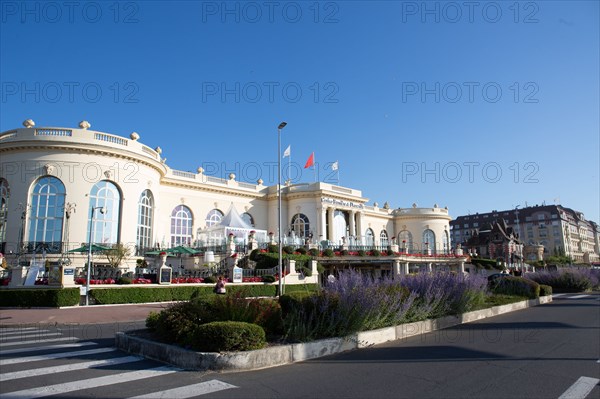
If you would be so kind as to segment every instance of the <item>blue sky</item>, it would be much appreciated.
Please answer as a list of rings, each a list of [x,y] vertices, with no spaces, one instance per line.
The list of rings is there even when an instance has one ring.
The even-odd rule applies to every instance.
[[[0,11],[0,131],[19,127],[24,119],[33,118],[38,126],[75,126],[84,118],[97,130],[127,136],[135,130],[149,147],[161,146],[170,168],[194,172],[198,166],[222,178],[234,171],[240,180],[275,183],[274,164],[277,159],[277,126],[282,120],[289,123],[282,133],[282,150],[291,144],[294,182],[309,182],[315,179],[314,171],[302,169],[311,152],[315,152],[320,181],[338,182],[329,164],[339,160],[339,185],[361,189],[370,202],[389,202],[392,207],[447,205],[454,216],[537,204],[557,202],[585,213],[586,218],[599,222],[600,123],[599,118],[599,3],[595,1],[476,2],[471,9],[462,2],[329,1],[265,2],[161,1],[27,2],[2,0]]]

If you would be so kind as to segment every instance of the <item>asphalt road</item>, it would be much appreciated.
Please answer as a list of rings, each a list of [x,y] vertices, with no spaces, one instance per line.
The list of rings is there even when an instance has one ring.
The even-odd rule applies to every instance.
[[[600,293],[589,295],[568,294],[557,298],[551,303],[456,327],[356,351],[281,367],[242,373],[207,373],[183,371],[152,361],[129,356],[112,348],[111,330],[125,328],[107,326],[79,326],[70,331],[63,326],[56,330],[34,327],[30,330],[0,329],[0,398],[24,398],[50,396],[65,398],[125,398],[137,396],[172,398],[196,397],[207,398],[558,398],[567,393],[578,398],[600,398]]]

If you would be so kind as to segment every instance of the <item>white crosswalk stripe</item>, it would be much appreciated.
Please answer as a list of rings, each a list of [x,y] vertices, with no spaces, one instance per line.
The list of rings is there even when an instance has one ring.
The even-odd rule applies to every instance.
[[[77,380],[65,383],[58,384],[23,390],[0,395],[0,398],[36,398],[67,393],[85,389],[93,388],[116,384],[124,382],[129,382],[154,377],[175,373],[179,370],[168,366],[162,366],[145,370],[141,370],[82,380]]]
[[[583,295],[577,295],[568,297],[568,299],[578,299],[589,298],[593,296],[594,295],[585,294],[581,294]]]
[[[161,365],[138,356],[127,355],[113,347],[97,346],[97,343],[88,341],[67,343],[53,343],[61,339],[41,340],[35,339],[36,333],[44,333],[44,330],[27,329],[27,336],[33,340],[22,339],[19,344],[25,345],[35,343],[37,346],[5,349],[4,342],[0,347],[0,399],[37,398],[55,395],[62,395],[76,392],[76,397],[98,397],[98,386],[110,390],[112,385],[125,384],[132,387],[131,382],[155,378],[159,381],[163,381],[164,377],[184,371],[174,367]],[[188,385],[183,384],[170,388],[177,383],[170,377],[166,377],[167,385],[147,384],[148,387],[155,386],[164,386],[164,390],[149,392],[153,388],[144,388],[146,384],[134,384],[135,388],[128,395],[125,390],[122,397],[133,396],[138,399],[145,398],[190,398],[238,387],[219,380],[211,380],[198,383],[196,379]],[[117,371],[113,366],[123,365],[129,363],[136,364]],[[57,374],[56,384],[48,385],[46,381],[51,381]],[[17,386],[6,382],[18,380]],[[69,359],[66,364],[58,359]],[[12,387],[17,391],[5,392]],[[26,331],[20,328],[19,333]],[[91,356],[85,359],[81,356]],[[24,369],[23,364],[29,366]],[[149,393],[138,394],[145,391]]]
[[[45,343],[54,342],[69,341],[73,341],[76,339],[72,337],[63,337],[61,338],[41,339],[37,339],[33,341],[26,341],[6,342],[2,342],[0,347],[4,348],[8,346],[15,346],[28,344],[33,343]]]
[[[4,366],[16,364],[27,363],[31,362],[48,360],[88,355],[111,352],[115,352],[118,350],[113,347],[104,347],[100,348],[78,351],[57,353],[37,356],[23,357],[14,358],[10,359],[0,359],[0,366]]]
[[[41,337],[45,337],[58,336],[63,335],[59,332],[50,332],[46,330],[42,330],[37,332],[32,332],[28,334],[24,334],[23,332],[14,332],[0,335],[0,341],[5,341],[5,337],[8,340],[15,339],[20,339],[34,337],[40,338]]]
[[[184,399],[232,388],[238,388],[236,386],[222,382],[218,380],[211,380],[201,383],[195,384],[158,392],[133,397],[129,399],[162,399],[173,398]]]
[[[3,382],[15,379],[40,376],[55,373],[79,370],[90,368],[108,366],[134,362],[142,360],[143,358],[136,356],[125,356],[115,358],[70,364],[60,366],[56,366],[24,370],[24,371],[0,374],[0,382]]]

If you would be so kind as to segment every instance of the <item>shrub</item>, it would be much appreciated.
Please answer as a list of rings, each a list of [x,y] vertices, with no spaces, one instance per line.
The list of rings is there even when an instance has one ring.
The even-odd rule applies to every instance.
[[[79,288],[50,288],[46,289],[4,289],[0,290],[0,305],[12,307],[53,307],[74,306],[79,304],[80,300]]]
[[[381,256],[381,252],[379,250],[375,249],[373,251],[372,249],[371,256],[377,257]]]
[[[328,248],[323,251],[323,256],[328,257],[333,257],[334,255],[334,251],[330,248]]]
[[[119,277],[116,281],[117,284],[130,284],[132,283],[132,279],[128,277]]]
[[[275,278],[273,275],[266,275],[264,276],[263,277],[263,282],[267,283],[271,283],[275,282],[276,279]]]
[[[207,284],[214,284],[218,281],[217,280],[214,276],[209,276],[204,278],[203,282]]]
[[[319,256],[319,250],[316,248],[311,248],[308,252],[310,256],[315,257]]]
[[[213,313],[210,300],[202,300],[204,301],[184,302],[174,304],[163,310],[159,313],[150,314],[146,320],[146,325],[155,335],[158,340],[170,343],[176,343],[182,345],[186,345],[192,332],[197,325],[212,321],[211,317]]]
[[[540,284],[540,296],[545,296],[552,295],[552,287],[548,285]]]
[[[258,259],[258,255],[260,254],[260,249],[257,248],[257,249],[252,250],[249,256],[250,260],[255,261],[259,260]]]
[[[279,297],[279,302],[281,309],[281,314],[283,319],[292,311],[297,311],[303,307],[303,301],[310,297],[316,294],[314,292],[300,291],[296,291],[294,292],[289,292]]]
[[[288,254],[293,254],[294,252],[294,248],[291,246],[284,246],[282,250],[283,253]]]
[[[340,255],[344,256],[348,256],[349,255],[349,251],[345,249],[341,251],[340,254]]]
[[[269,244],[267,248],[267,252],[270,253],[278,253],[278,246],[274,244]]]
[[[540,294],[540,286],[537,282],[521,277],[505,276],[507,277],[502,277],[490,282],[490,289],[495,294],[499,294],[519,296],[523,296],[532,299],[538,298]]]
[[[364,257],[365,255],[366,257],[366,252],[363,250],[359,250],[358,252],[358,256]]]
[[[238,351],[245,351],[259,349],[264,347],[266,343],[266,338],[264,329],[257,325],[248,323],[229,321],[209,323],[197,326],[194,330],[188,342],[192,349],[200,351],[211,352]]]
[[[277,300],[273,299],[249,298],[250,294],[247,290],[240,290],[229,295],[212,297],[212,320],[217,321],[235,321],[251,323],[259,325],[264,329],[267,334],[280,334],[282,328],[281,309]]]
[[[296,249],[296,253],[297,252],[301,255],[306,255],[307,253],[307,252],[306,248],[302,247],[300,247]]]

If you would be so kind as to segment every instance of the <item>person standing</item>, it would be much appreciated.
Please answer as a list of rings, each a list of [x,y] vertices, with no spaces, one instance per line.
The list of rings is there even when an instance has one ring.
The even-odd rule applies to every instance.
[[[215,292],[218,294],[222,294],[222,295],[226,294],[226,287],[225,289],[226,282],[224,277],[222,276],[221,275],[218,279],[218,280],[215,287]]]

